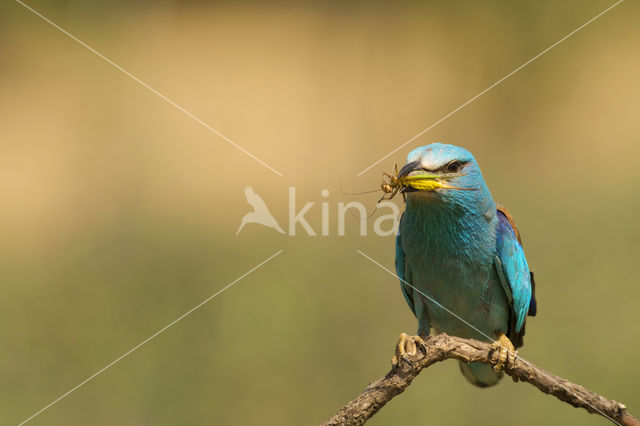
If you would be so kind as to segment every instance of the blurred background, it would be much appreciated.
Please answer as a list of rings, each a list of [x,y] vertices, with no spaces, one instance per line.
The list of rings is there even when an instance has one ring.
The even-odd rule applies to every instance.
[[[416,323],[401,294],[397,280],[354,252],[357,248],[392,269],[395,238],[373,235],[359,236],[359,220],[347,215],[347,236],[337,237],[337,203],[358,200],[372,208],[379,195],[347,196],[340,192],[377,189],[381,173],[404,161],[410,149],[436,141],[461,145],[474,153],[496,200],[512,210],[523,237],[528,261],[537,278],[538,317],[529,319],[522,357],[626,405],[640,416],[638,300],[639,225],[640,85],[640,4],[625,2],[365,174],[355,174],[611,5],[613,1],[364,2],[32,1],[28,4],[282,173],[277,176],[14,1],[0,5],[0,206],[0,424],[17,424],[281,248],[285,252],[32,420],[30,424],[161,425],[185,424],[282,425],[318,424],[388,370],[398,333],[416,331]],[[369,424],[541,424],[607,424],[603,420],[508,379],[492,389],[469,386],[452,361],[425,370],[407,391],[385,407]],[[282,227],[287,228],[289,186],[297,187],[297,208],[314,201],[306,220],[320,234],[321,201],[330,205],[330,236],[309,237],[299,226],[294,238],[253,223],[234,236],[244,214],[251,210],[242,191],[249,184],[261,195]]]

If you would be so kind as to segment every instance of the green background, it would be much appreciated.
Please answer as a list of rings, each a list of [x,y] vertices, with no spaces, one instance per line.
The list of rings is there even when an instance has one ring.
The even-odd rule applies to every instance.
[[[529,320],[522,355],[542,367],[628,405],[632,413],[640,416],[638,298],[639,184],[640,4],[625,2],[362,176],[354,175],[612,4],[606,1],[434,2],[107,2],[33,0],[30,5],[284,174],[277,176],[16,3],[4,2],[0,13],[0,424],[17,424],[281,248],[285,252],[31,421],[31,425],[93,424],[97,425],[250,424],[290,425],[317,424],[387,371],[398,333],[416,331],[416,322],[404,301],[396,279],[356,253],[356,248],[393,269],[394,238],[358,234],[358,220],[347,215],[347,236],[337,237],[337,202],[358,200],[373,208],[378,194],[350,198],[339,191],[374,190],[394,162],[403,163],[408,150],[437,140],[462,146],[474,153],[496,200],[512,210],[523,237],[528,261],[537,278],[538,316]],[[407,391],[384,408],[369,424],[607,424],[603,420],[508,379],[490,390],[471,387],[451,360],[424,371]],[[241,218],[249,209],[242,191],[249,184],[259,193],[286,230],[288,186],[296,186],[298,203],[316,202],[306,218],[320,232],[320,201],[329,202],[331,226],[329,237],[289,236],[252,224],[235,236]],[[325,201],[319,194],[324,187],[332,193]]]

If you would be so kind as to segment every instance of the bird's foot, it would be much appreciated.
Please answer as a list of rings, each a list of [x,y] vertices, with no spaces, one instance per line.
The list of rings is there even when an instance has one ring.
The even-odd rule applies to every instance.
[[[500,371],[506,366],[513,366],[518,355],[512,343],[507,336],[500,332],[498,339],[492,343],[491,348],[491,352],[498,351],[498,358],[495,365],[494,364],[493,369],[496,373]]]
[[[410,336],[404,333],[401,333],[398,340],[395,350],[395,354],[392,360],[392,366],[395,368],[403,361],[413,367],[413,363],[409,357],[414,357],[417,353],[418,347],[425,347],[425,341],[419,336]]]

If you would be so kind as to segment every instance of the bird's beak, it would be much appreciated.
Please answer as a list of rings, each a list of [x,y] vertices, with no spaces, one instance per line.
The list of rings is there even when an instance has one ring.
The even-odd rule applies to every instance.
[[[409,176],[412,173],[420,171],[425,172],[427,171],[424,169],[419,161],[414,161],[404,165],[398,174],[398,178],[401,178]]]
[[[446,181],[457,177],[464,176],[464,173],[440,173],[425,169],[419,161],[415,161],[406,164],[400,171],[397,178],[405,182],[402,192],[429,191],[435,191],[439,189],[465,189],[448,185]]]

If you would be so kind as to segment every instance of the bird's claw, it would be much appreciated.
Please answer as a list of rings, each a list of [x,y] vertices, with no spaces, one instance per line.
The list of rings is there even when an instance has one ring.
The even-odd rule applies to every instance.
[[[501,371],[505,366],[513,366],[518,355],[512,343],[507,336],[501,333],[496,341],[493,342],[491,346],[491,352],[498,351],[498,358],[493,368],[494,371],[497,372]]]
[[[410,336],[405,333],[401,333],[396,346],[394,356],[392,360],[392,366],[395,368],[403,361],[412,367],[414,364],[410,357],[415,357],[419,347],[424,347],[425,343],[423,339],[419,336]]]

